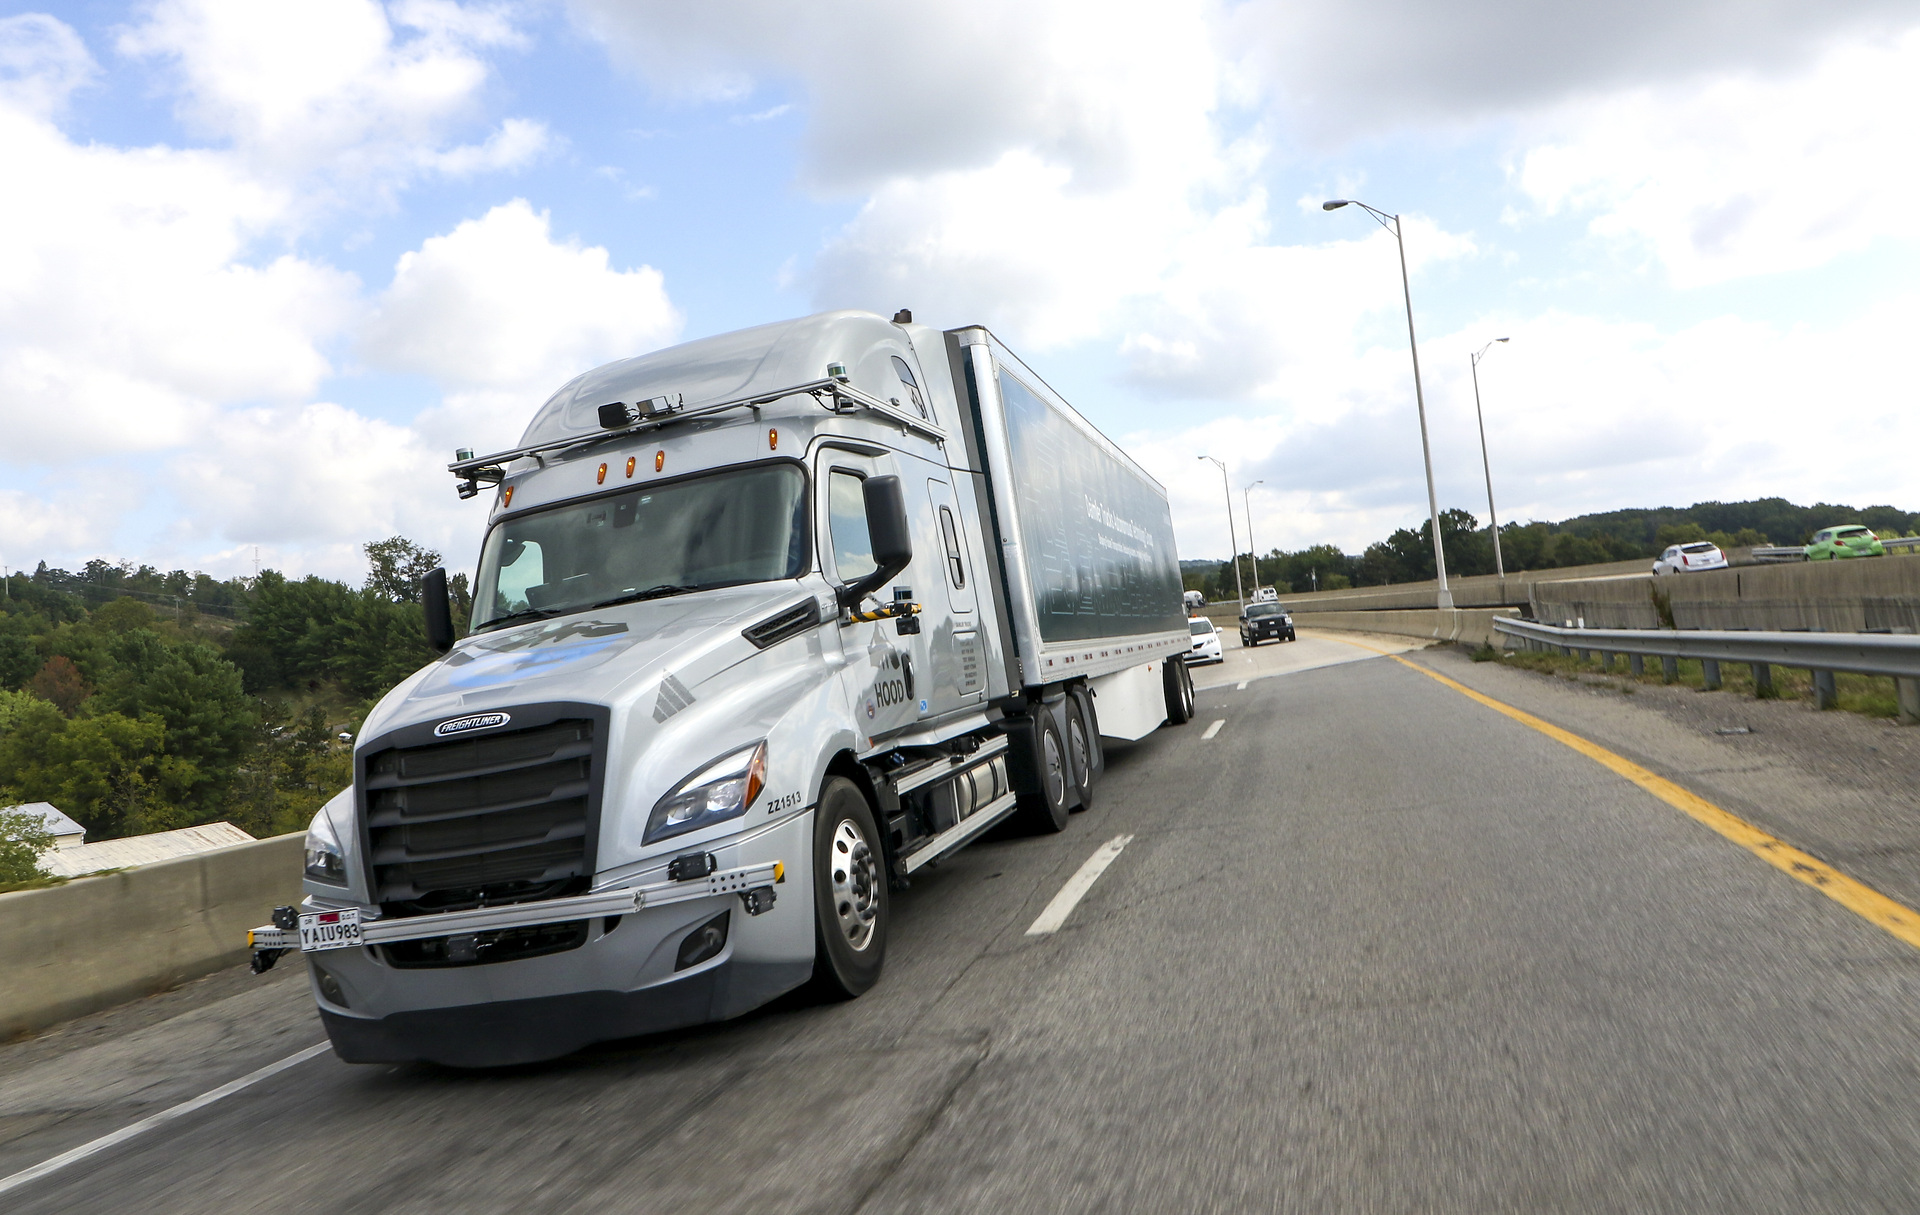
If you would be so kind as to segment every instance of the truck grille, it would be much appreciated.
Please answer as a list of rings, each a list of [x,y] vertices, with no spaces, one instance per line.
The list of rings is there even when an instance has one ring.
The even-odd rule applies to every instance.
[[[564,719],[526,729],[375,751],[366,757],[361,787],[374,900],[402,915],[560,895],[590,878],[597,812],[600,744],[593,719]]]

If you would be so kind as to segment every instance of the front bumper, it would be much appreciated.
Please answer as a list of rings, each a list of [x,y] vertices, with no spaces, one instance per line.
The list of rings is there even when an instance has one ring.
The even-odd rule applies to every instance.
[[[736,1016],[802,984],[811,976],[812,962],[750,963],[733,958],[640,991],[600,990],[396,1012],[383,1017],[360,1017],[321,1005],[320,1016],[337,1056],[349,1063],[428,1062],[460,1068],[502,1067],[557,1059],[594,1043],[676,1029]]]
[[[445,914],[366,921],[362,946],[306,952],[315,1002],[339,1057],[350,1062],[424,1061],[459,1067],[503,1066],[559,1058],[588,1044],[738,1016],[804,983],[812,973],[815,945],[810,864],[813,815],[806,812],[712,848],[719,871],[687,882],[659,882],[664,866],[645,875],[640,885],[564,899]],[[584,922],[583,940],[558,950],[502,960],[450,963],[450,951],[396,950],[393,943],[544,925]],[[715,956],[677,970],[680,948],[690,935],[725,912],[727,941]],[[746,896],[778,894],[760,914],[752,914]],[[254,932],[256,948],[287,937],[266,929]],[[786,858],[784,884],[773,885],[776,858]]]

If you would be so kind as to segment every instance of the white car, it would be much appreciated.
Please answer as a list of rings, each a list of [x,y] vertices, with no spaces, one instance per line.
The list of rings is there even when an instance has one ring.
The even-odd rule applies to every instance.
[[[1191,617],[1189,621],[1192,642],[1187,661],[1189,666],[1212,662],[1224,662],[1222,646],[1217,629],[1209,617]]]
[[[1712,543],[1696,542],[1668,547],[1654,563],[1652,569],[1655,574],[1668,574],[1726,568],[1728,563],[1722,550]]]

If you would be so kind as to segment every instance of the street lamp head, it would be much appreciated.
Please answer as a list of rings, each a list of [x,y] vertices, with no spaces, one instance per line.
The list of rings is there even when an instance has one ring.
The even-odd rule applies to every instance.
[[[1349,205],[1352,200],[1345,200],[1330,200],[1322,203],[1323,210],[1330,211]]]
[[[1501,337],[1494,340],[1501,343],[1506,343],[1510,341],[1510,338],[1506,337]]]

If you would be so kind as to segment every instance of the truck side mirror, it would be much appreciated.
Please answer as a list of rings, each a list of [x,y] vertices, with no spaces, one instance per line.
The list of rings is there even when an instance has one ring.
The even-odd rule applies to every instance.
[[[903,491],[898,476],[867,477],[863,483],[864,504],[872,552],[877,568],[865,577],[842,588],[838,596],[842,606],[851,607],[889,581],[910,564],[913,550]]]
[[[447,577],[445,568],[436,568],[427,574],[421,581],[421,594],[425,618],[425,630],[428,643],[437,653],[446,654],[453,646],[455,639]]]

